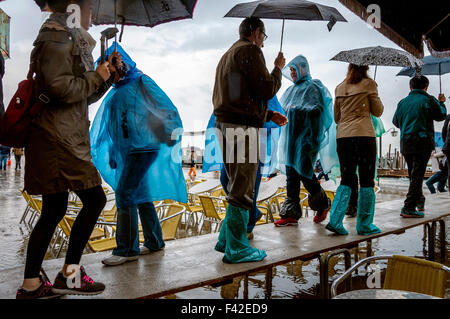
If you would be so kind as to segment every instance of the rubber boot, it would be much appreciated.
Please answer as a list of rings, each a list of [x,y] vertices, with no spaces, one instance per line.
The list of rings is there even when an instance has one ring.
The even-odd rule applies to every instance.
[[[373,224],[374,211],[375,205],[375,193],[373,187],[361,187],[358,198],[358,204],[357,221],[356,230],[359,235],[367,235],[376,234],[381,232],[381,230]]]
[[[251,247],[247,235],[246,228],[248,223],[249,215],[248,210],[228,204],[226,218],[226,223],[222,226],[218,241],[216,245],[215,249],[219,251],[223,248],[223,244],[225,241],[225,248],[224,250],[225,254],[222,260],[226,263],[237,263],[257,261],[261,261],[267,256],[265,251]]]
[[[218,241],[215,246],[215,250],[222,253],[225,253],[226,244],[227,228],[227,222],[228,210],[228,206],[227,208],[227,212],[221,226],[220,231],[218,238]],[[227,205],[230,206],[230,205],[231,204]]]
[[[330,215],[330,222],[326,225],[326,229],[327,229],[337,234],[342,235],[347,235],[348,233],[344,227],[342,222],[346,213],[351,194],[351,187],[344,185],[340,185],[337,190],[333,201],[331,210]]]

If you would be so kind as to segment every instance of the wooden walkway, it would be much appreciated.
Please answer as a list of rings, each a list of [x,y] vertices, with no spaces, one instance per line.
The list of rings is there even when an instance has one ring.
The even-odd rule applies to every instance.
[[[446,216],[450,216],[450,196],[446,193],[427,196],[425,219],[406,219],[398,216],[404,200],[377,203],[374,223],[381,229],[382,233],[369,236],[358,236],[355,229],[356,218],[344,219],[344,224],[350,234],[346,236],[336,236],[325,229],[326,221],[321,224],[314,224],[311,218],[301,219],[298,227],[275,228],[273,224],[259,225],[255,230],[255,238],[251,241],[254,247],[266,250],[268,256],[260,262],[237,264],[224,264],[221,259],[223,255],[213,249],[217,239],[218,233],[167,242],[164,250],[152,254],[141,256],[138,261],[114,267],[108,267],[101,264],[101,259],[110,254],[109,252],[84,255],[82,261],[89,275],[96,280],[106,284],[106,290],[93,298],[126,298],[157,297],[220,282],[256,271],[271,269],[271,267],[300,259],[305,260],[318,257],[322,253],[343,248],[350,248],[368,240],[392,234],[401,234],[407,229],[444,220]],[[14,298],[17,288],[22,282],[24,266],[0,271],[0,298]],[[45,261],[43,266],[52,280],[64,262],[64,258]]]

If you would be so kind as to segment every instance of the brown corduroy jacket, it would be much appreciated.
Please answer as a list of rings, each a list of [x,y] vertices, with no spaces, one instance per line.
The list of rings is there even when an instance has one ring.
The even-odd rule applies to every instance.
[[[374,127],[372,122],[371,115],[379,117],[383,114],[384,107],[378,95],[377,85],[375,81],[366,77],[360,82],[356,84],[349,84],[345,81],[338,85],[335,91],[334,118],[337,125],[337,138],[352,137],[360,136],[365,137],[375,137]]]
[[[223,55],[217,67],[213,96],[214,114],[218,122],[222,122],[255,127],[262,127],[266,121],[270,120],[272,111],[268,111],[268,101],[277,93],[281,86],[281,70],[276,66],[270,74],[267,69],[262,50],[248,40],[242,39],[234,43],[230,49]]]

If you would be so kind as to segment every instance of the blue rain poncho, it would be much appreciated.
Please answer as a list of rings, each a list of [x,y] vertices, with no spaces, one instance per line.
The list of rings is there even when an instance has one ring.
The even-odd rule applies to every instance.
[[[150,77],[142,73],[121,46],[117,44],[117,50],[120,54],[128,70],[125,77],[115,84],[103,101],[95,117],[90,131],[91,151],[93,162],[104,179],[115,191],[124,168],[125,160],[129,153],[157,152],[156,158],[146,172],[141,172],[144,176],[134,197],[136,204],[169,199],[181,202],[187,202],[187,192],[181,164],[181,146],[182,124],[178,111],[169,98]],[[108,56],[114,51],[114,43],[107,51]]]
[[[282,72],[285,77],[292,81],[290,67],[294,68],[297,73],[297,81],[285,91],[280,101],[287,115],[289,122],[282,129],[279,148],[280,171],[286,175],[285,165],[291,166],[301,175],[309,179],[313,177],[316,160],[320,153],[320,160],[325,173],[330,172],[332,168],[339,164],[336,148],[336,127],[334,120],[332,96],[320,80],[311,79],[308,61],[304,56],[299,55],[283,68]]]
[[[271,121],[264,123],[263,129],[260,129],[260,161],[263,165],[261,169],[261,174],[264,176],[268,176],[276,170],[278,162],[277,153],[278,145],[281,129],[278,125]],[[216,134],[215,127],[216,117],[212,114],[208,123],[205,135],[205,148],[202,172],[220,171],[222,167],[223,163],[222,155],[219,143]],[[268,109],[271,111],[275,111],[285,115],[284,111],[276,96],[276,94],[268,103]]]

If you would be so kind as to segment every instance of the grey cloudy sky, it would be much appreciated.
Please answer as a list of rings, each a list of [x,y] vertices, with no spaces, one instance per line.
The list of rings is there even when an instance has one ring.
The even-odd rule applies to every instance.
[[[185,130],[203,130],[206,126],[213,109],[211,100],[216,66],[220,58],[238,37],[238,29],[241,19],[223,17],[235,4],[249,0],[199,0],[192,20],[183,20],[161,25],[154,28],[136,27],[125,27],[122,45],[143,72],[150,76],[166,93],[178,108]],[[288,62],[300,53],[309,59],[312,77],[321,80],[334,96],[334,88],[342,81],[346,74],[347,64],[328,60],[340,51],[362,47],[379,45],[388,47],[399,48],[397,45],[372,28],[342,5],[336,0],[316,0],[316,2],[336,7],[349,23],[337,23],[330,33],[325,22],[286,21],[283,51]],[[17,87],[18,82],[25,78],[28,68],[28,63],[33,41],[46,17],[35,4],[33,0],[5,0],[0,6],[11,18],[11,59],[7,60],[4,81],[5,104],[7,104]],[[392,119],[397,103],[409,93],[409,77],[396,77],[399,67],[378,67],[377,80],[380,97],[386,107],[382,119],[387,130],[392,127]],[[279,50],[282,24],[280,20],[264,20],[268,37],[263,50],[269,70],[273,69],[273,62]],[[98,42],[94,54],[96,59],[100,53],[99,42],[100,32],[108,26],[94,26],[89,31]],[[387,151],[389,143],[398,148],[398,136],[394,138],[386,134],[383,138],[383,152]],[[430,93],[437,96],[439,89],[438,78],[431,76]],[[202,138],[184,139],[184,145],[189,144],[203,147]],[[278,99],[292,83],[284,78],[282,87],[278,94]],[[448,77],[443,76],[443,91],[448,95]],[[90,115],[92,120],[99,106],[98,104],[91,106]],[[436,130],[440,130],[443,123],[435,123]],[[373,66],[369,72],[373,76]]]

